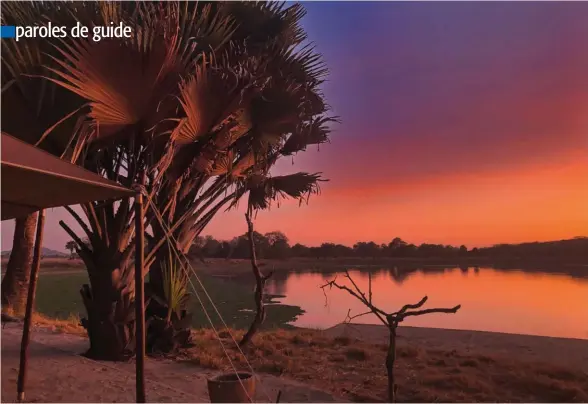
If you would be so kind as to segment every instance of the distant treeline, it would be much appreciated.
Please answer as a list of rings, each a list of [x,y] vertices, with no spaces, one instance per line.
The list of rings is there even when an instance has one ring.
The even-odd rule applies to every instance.
[[[254,241],[258,258],[273,259],[284,259],[297,257],[314,258],[318,259],[354,257],[371,258],[446,258],[469,257],[490,257],[508,259],[529,259],[563,257],[576,260],[588,260],[588,237],[578,237],[573,239],[547,242],[535,242],[516,244],[500,244],[489,247],[467,249],[465,245],[458,246],[424,243],[419,245],[411,244],[397,237],[387,244],[379,244],[372,241],[358,242],[352,246],[330,243],[324,243],[319,246],[310,247],[299,243],[291,245],[286,235],[278,231],[263,234],[254,232]],[[191,254],[206,258],[227,258],[242,259],[249,258],[249,246],[248,235],[244,234],[229,241],[216,239],[210,236],[197,238],[191,250]]]

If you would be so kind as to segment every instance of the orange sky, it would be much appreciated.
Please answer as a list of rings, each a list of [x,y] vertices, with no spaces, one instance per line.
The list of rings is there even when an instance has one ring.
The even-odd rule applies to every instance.
[[[471,246],[508,242],[563,239],[588,234],[588,160],[583,152],[560,164],[531,166],[516,171],[449,176],[407,185],[353,189],[338,187],[330,183],[325,184],[321,195],[311,199],[309,205],[285,204],[268,212],[261,212],[256,222],[256,229],[263,232],[280,229],[294,242],[316,244],[326,241],[351,244],[360,239],[386,243],[396,236],[415,243],[428,242],[455,244],[465,243]],[[242,211],[221,214],[210,226],[210,234],[227,238],[246,231]]]

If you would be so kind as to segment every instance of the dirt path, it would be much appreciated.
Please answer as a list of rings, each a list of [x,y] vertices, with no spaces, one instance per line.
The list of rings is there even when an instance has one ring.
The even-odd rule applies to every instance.
[[[117,363],[97,362],[79,356],[87,347],[87,339],[72,335],[53,333],[45,329],[35,328],[33,332],[30,346],[28,374],[25,392],[26,402],[135,402],[135,388],[134,363]],[[147,401],[152,402],[209,402],[206,386],[206,379],[216,373],[195,366],[164,360],[147,359],[146,366]],[[282,391],[281,402],[342,402],[330,394],[284,378],[280,378],[269,375],[262,375],[257,391],[256,402],[262,402],[275,401],[278,391]],[[14,402],[16,398],[16,383],[18,372],[20,341],[21,337],[20,324],[9,324],[2,331],[1,402]]]

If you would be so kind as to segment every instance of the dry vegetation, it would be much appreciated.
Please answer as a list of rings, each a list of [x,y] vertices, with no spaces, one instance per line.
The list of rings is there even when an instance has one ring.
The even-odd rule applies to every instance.
[[[588,398],[588,378],[586,374],[542,363],[517,362],[505,357],[495,357],[459,353],[455,351],[429,350],[417,346],[399,345],[396,367],[399,402],[586,402]],[[383,345],[376,345],[344,337],[331,338],[323,335],[320,331],[304,330],[259,332],[245,352],[256,371],[282,375],[328,390],[334,394],[354,401],[365,402],[383,401],[386,396],[387,379],[384,364],[387,347]],[[196,346],[186,351],[177,358],[201,366],[228,370],[230,366],[211,330],[198,330],[193,332]],[[231,355],[241,368],[246,368],[243,358],[233,349]],[[226,346],[231,346],[229,332],[221,331]],[[237,340],[242,334],[238,331],[233,333]]]
[[[33,313],[32,318],[32,325],[45,328],[55,332],[71,334],[87,337],[86,330],[81,326],[79,316],[72,315],[66,319],[58,319],[50,318],[38,313]],[[20,319],[21,316],[16,315],[9,309],[2,311],[9,315]]]
[[[531,363],[506,357],[469,354],[451,350],[426,349],[420,346],[401,343],[398,348],[396,366],[399,402],[588,402],[588,375],[584,372],[560,367],[545,363]],[[387,379],[384,364],[387,347],[346,337],[327,337],[321,331],[305,330],[285,330],[260,331],[244,351],[256,372],[285,376],[330,392],[337,396],[357,402],[382,402],[386,396]],[[211,329],[193,330],[195,346],[175,356],[176,360],[207,368],[230,370],[230,366]],[[35,325],[49,328],[55,331],[85,336],[85,331],[79,325],[79,320],[74,317],[67,320],[52,320],[36,314],[34,318]],[[244,359],[236,350],[227,330],[221,330],[220,335],[234,362],[242,369],[248,369]],[[244,331],[230,331],[238,342]]]
[[[34,313],[32,321],[33,325],[51,329],[52,331],[64,333],[77,335],[87,337],[87,333],[85,329],[80,325],[80,317],[72,315],[67,319],[63,320],[59,319],[51,319],[36,313]]]

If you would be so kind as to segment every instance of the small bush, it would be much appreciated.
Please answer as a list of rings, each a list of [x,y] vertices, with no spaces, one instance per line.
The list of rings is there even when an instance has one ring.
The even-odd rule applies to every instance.
[[[363,361],[368,359],[368,355],[366,351],[362,349],[358,348],[356,348],[350,347],[352,348],[348,348],[345,352],[346,358],[354,360]]]
[[[350,345],[352,339],[346,336],[338,336],[334,338],[335,345],[336,344],[346,346]]]

